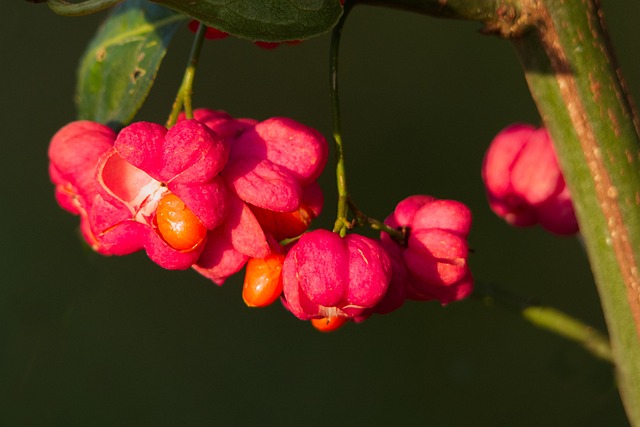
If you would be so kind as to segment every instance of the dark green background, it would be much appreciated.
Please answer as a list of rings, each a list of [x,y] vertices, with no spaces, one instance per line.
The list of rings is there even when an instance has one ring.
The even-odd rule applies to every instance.
[[[77,237],[77,219],[57,207],[47,173],[47,145],[54,132],[74,118],[73,94],[77,61],[104,14],[83,18],[66,18],[53,15],[46,6],[12,0],[3,3],[0,33],[1,154],[0,345],[0,426],[229,425],[594,426],[627,424],[609,368],[572,343],[533,327],[508,310],[472,299],[443,308],[436,303],[407,303],[401,310],[325,336],[278,306],[257,310],[243,306],[238,276],[219,288],[192,271],[170,272],[157,267],[142,254],[110,259],[87,252]],[[442,20],[372,7],[357,7],[344,30],[341,70],[343,120],[351,192],[361,208],[372,216],[384,218],[402,198],[419,192],[466,202],[474,211],[471,266],[477,281],[497,283],[515,293],[554,305],[600,328],[605,328],[588,265],[577,239],[552,237],[539,229],[513,229],[494,216],[487,207],[479,174],[483,152],[494,134],[512,121],[539,122],[515,54],[508,42],[479,34],[477,24]],[[268,52],[236,38],[206,43],[196,81],[195,104],[258,119],[279,115],[289,116],[331,135],[328,93],[328,36]],[[623,69],[634,94],[640,89],[637,47],[640,2],[605,0],[604,4]],[[174,41],[140,119],[165,122],[189,51],[190,33],[183,29]],[[332,223],[335,194],[331,161],[322,179],[327,202],[320,224]]]

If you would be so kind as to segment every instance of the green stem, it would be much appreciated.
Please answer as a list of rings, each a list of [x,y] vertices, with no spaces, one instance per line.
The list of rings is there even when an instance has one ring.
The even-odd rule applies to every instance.
[[[492,304],[497,303],[520,313],[523,318],[535,326],[549,331],[577,343],[594,356],[602,360],[613,363],[613,356],[608,338],[596,329],[573,317],[555,308],[532,303],[520,297],[507,292],[497,287],[484,284],[476,283],[473,295],[487,303]]]
[[[388,234],[401,245],[405,245],[407,236],[406,233],[406,229],[398,230],[387,225],[383,222],[368,216],[358,209],[350,198],[348,202],[349,209],[353,212],[359,225],[367,225],[374,230],[386,232]]]
[[[104,10],[117,4],[124,0],[86,0],[79,3],[74,3],[62,0],[48,0],[47,3],[50,9],[59,15],[70,16],[82,16],[92,14]]]
[[[356,0],[360,4],[405,10],[412,12],[442,18],[476,21],[484,23],[484,32],[491,33],[511,34],[519,32],[520,25],[527,20],[527,15],[521,13],[521,4],[531,0]]]
[[[408,11],[435,16],[441,18],[449,18],[482,21],[492,19],[495,15],[495,7],[496,9],[500,1],[490,0],[451,0],[447,1],[437,0],[357,0],[358,4],[362,4],[407,10]]]
[[[603,360],[613,363],[613,357],[610,345],[607,337],[583,322],[570,316],[563,312],[551,307],[539,306],[530,306],[522,311],[523,317],[538,327],[548,330],[570,340],[581,344],[585,349],[596,357]]]
[[[333,231],[343,236],[352,225],[348,218],[349,208],[355,214],[357,223],[361,225],[366,224],[377,231],[385,231],[400,242],[404,243],[406,237],[404,232],[392,228],[380,221],[367,216],[358,209],[350,198],[347,185],[344,148],[342,133],[338,81],[339,46],[345,21],[354,4],[353,0],[347,0],[344,5],[344,12],[336,26],[333,28],[330,49],[330,93],[332,112],[333,134],[336,150],[336,179],[338,195],[337,213]]]
[[[335,143],[336,155],[336,179],[338,195],[338,203],[336,219],[334,226],[333,231],[344,236],[350,225],[347,217],[348,209],[349,195],[347,185],[345,162],[344,149],[342,138],[342,134],[338,82],[338,70],[339,46],[343,27],[347,17],[352,7],[352,1],[345,1],[344,12],[339,21],[332,31],[330,50],[330,94],[332,113],[333,135]]]
[[[205,25],[200,23],[196,32],[189,57],[189,61],[184,74],[182,82],[172,107],[172,110],[166,124],[167,129],[172,127],[176,122],[180,112],[184,110],[187,119],[193,118],[192,98],[193,90],[193,84],[206,29]]]

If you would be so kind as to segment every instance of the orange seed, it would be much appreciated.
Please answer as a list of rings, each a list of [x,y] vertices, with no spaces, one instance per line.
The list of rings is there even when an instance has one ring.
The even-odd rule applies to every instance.
[[[172,193],[167,193],[160,201],[156,210],[156,221],[158,232],[168,245],[177,250],[182,251],[190,251],[195,249],[201,244],[205,237],[207,230],[201,222],[185,204],[182,200]]]
[[[264,307],[274,302],[282,294],[282,277],[281,273],[285,257],[283,255],[273,253],[262,259],[256,258],[252,258],[247,262],[242,294],[244,302],[250,307]]]
[[[311,319],[312,326],[318,330],[322,332],[330,332],[338,329],[347,322],[347,318],[338,316],[330,316],[330,317]]]

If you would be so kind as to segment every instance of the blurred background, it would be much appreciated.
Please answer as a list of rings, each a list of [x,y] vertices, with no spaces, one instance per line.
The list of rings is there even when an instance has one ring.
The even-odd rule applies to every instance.
[[[324,335],[294,317],[277,304],[264,309],[247,309],[241,298],[241,273],[220,288],[192,271],[165,271],[140,254],[124,257],[104,257],[85,251],[77,231],[78,219],[58,208],[47,172],[47,147],[52,134],[75,117],[73,100],[76,64],[105,13],[79,18],[58,17],[45,6],[14,0],[3,5],[0,45],[1,128],[0,184],[2,189],[0,269],[0,426],[226,425],[571,426],[627,425],[610,367],[569,342],[530,325],[506,308],[476,298],[444,307],[436,303],[408,303],[399,311]],[[479,34],[479,24],[435,19],[398,11],[363,6],[355,8],[345,28],[341,53],[341,96],[350,191],[361,209],[382,220],[404,196],[420,193],[461,200],[474,211],[472,269],[478,282],[497,284],[515,294],[557,307],[601,329],[605,327],[587,260],[577,239],[552,237],[538,228],[514,230],[489,211],[480,177],[481,156],[494,135],[510,122],[540,122],[510,42]],[[234,116],[261,119],[287,115],[332,136],[328,92],[328,35],[268,51],[236,38],[206,42],[195,84],[194,105],[225,110]],[[636,98],[640,90],[640,62],[637,55],[639,2],[606,0],[602,2],[623,71]],[[138,119],[164,123],[180,82],[192,36],[184,27],[174,39],[152,92]],[[318,226],[332,225],[335,209],[332,160],[321,180],[327,202]]]

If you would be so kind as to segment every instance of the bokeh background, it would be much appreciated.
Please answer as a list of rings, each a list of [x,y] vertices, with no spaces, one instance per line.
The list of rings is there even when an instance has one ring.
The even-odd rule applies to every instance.
[[[82,18],[56,17],[46,6],[13,0],[2,5],[0,33],[1,138],[0,181],[3,196],[0,209],[0,426],[228,425],[575,426],[627,425],[610,368],[571,343],[529,324],[507,308],[475,298],[443,308],[436,303],[408,303],[399,311],[322,335],[277,305],[262,309],[248,309],[241,300],[241,274],[220,288],[192,271],[166,272],[141,255],[107,258],[88,252],[79,242],[76,218],[57,208],[47,173],[47,147],[53,132],[74,118],[75,66],[105,13]],[[552,237],[539,229],[513,229],[494,216],[487,207],[479,172],[483,153],[493,135],[512,121],[540,122],[514,52],[508,41],[479,34],[479,24],[435,19],[399,11],[360,6],[354,10],[345,29],[341,54],[341,96],[350,189],[361,210],[383,219],[404,196],[420,193],[461,200],[474,210],[471,265],[477,281],[496,284],[516,294],[561,308],[599,328],[605,328],[587,260],[577,239]],[[328,139],[331,134],[328,89],[328,35],[266,52],[237,38],[206,42],[196,80],[194,104],[260,120],[284,114],[319,129]],[[639,2],[605,0],[603,5],[621,65],[633,94],[640,90],[640,62],[637,55]],[[185,28],[175,37],[148,101],[137,118],[165,122],[188,55],[191,35]],[[333,223],[335,193],[331,160],[322,179],[328,204],[317,226]]]

